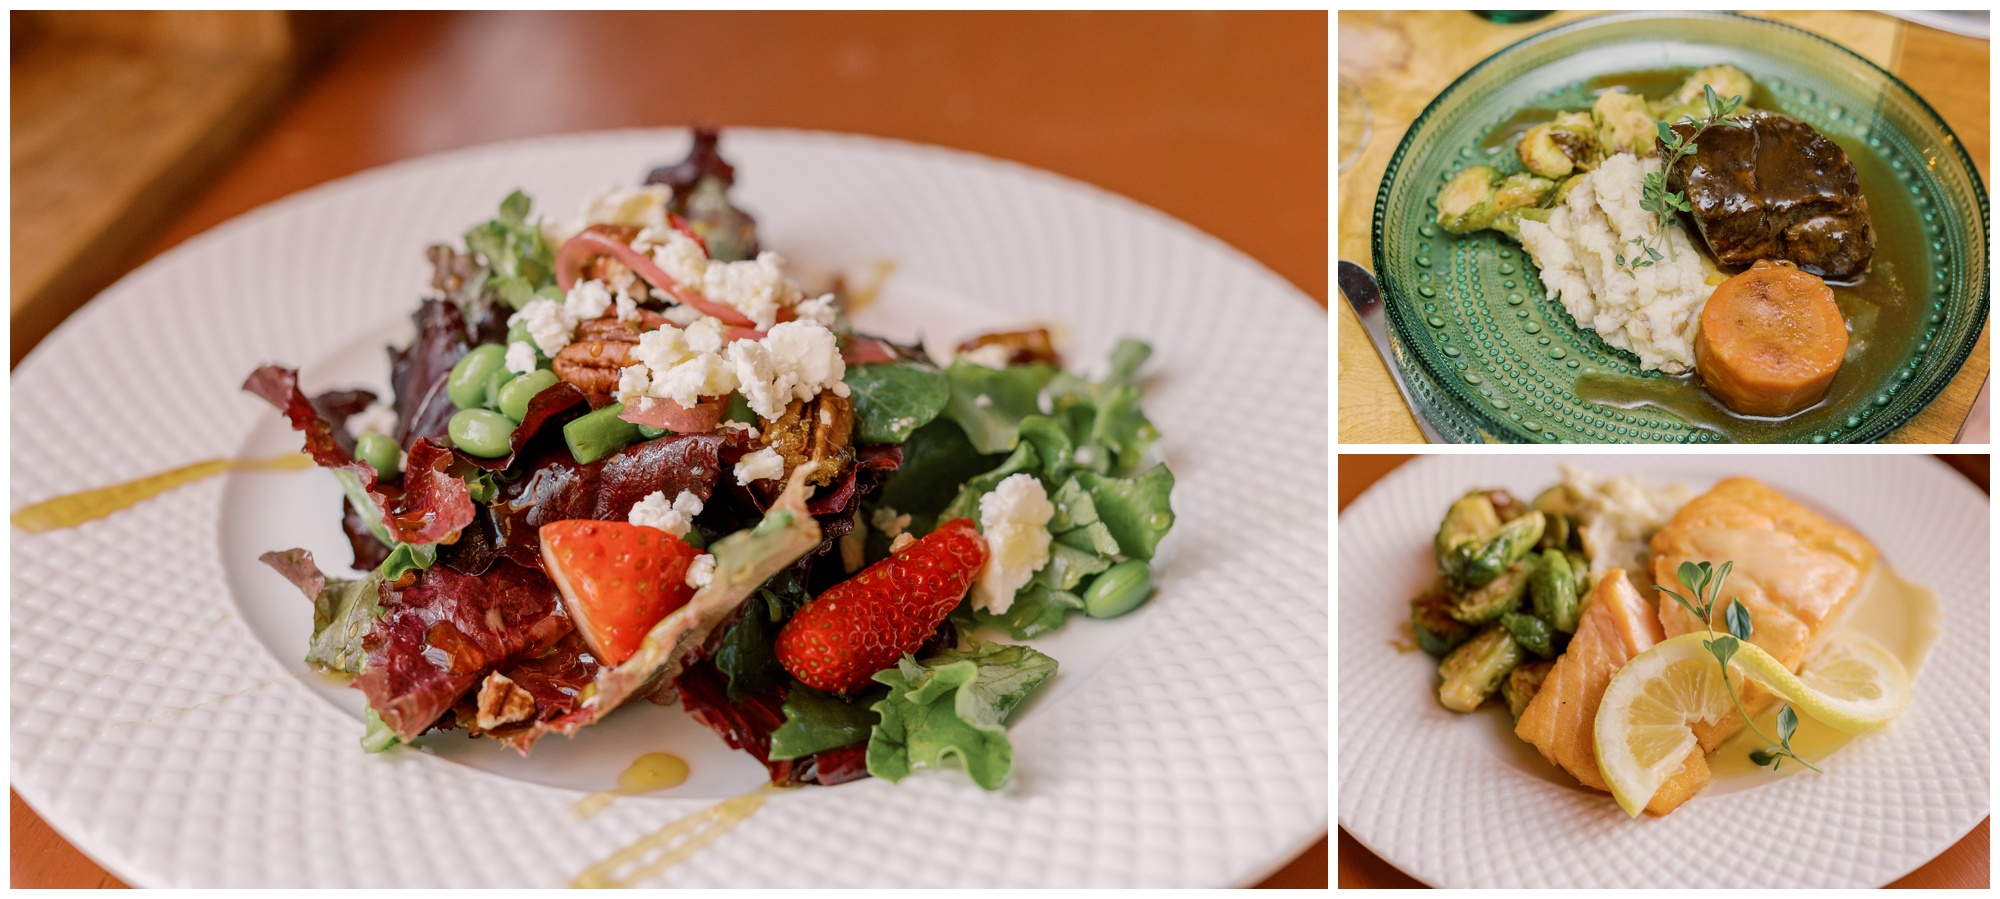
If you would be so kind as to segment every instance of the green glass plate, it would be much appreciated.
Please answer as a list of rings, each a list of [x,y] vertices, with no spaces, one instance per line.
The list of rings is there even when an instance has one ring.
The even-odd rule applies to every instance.
[[[1390,162],[1373,212],[1373,254],[1404,377],[1418,409],[1447,440],[1462,442],[1859,442],[1880,439],[1932,401],[1959,369],[1978,339],[1988,309],[1988,200],[1982,183],[1958,139],[1926,103],[1896,78],[1848,49],[1791,26],[1725,13],[1628,13],[1589,18],[1530,37],[1487,58],[1445,89],[1412,124]],[[1872,274],[1892,272],[1901,289],[1862,354],[1851,352],[1824,402],[1783,420],[1732,419],[1697,389],[1682,391],[1698,402],[1599,404],[1578,397],[1578,377],[1656,389],[1671,379],[1641,370],[1635,355],[1609,347],[1548,297],[1525,250],[1493,231],[1457,236],[1435,226],[1435,193],[1456,172],[1476,163],[1518,167],[1510,141],[1488,141],[1516,124],[1522,110],[1584,108],[1591,100],[1593,78],[1723,64],[1740,66],[1759,83],[1752,105],[1802,118],[1841,145],[1855,161],[1881,240]]]

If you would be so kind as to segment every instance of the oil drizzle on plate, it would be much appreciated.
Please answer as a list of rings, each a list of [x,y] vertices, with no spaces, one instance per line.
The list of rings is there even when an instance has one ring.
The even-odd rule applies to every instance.
[[[593,816],[621,796],[639,795],[680,786],[689,778],[689,767],[686,761],[675,755],[655,752],[642,755],[627,767],[620,775],[616,789],[589,794],[577,802],[572,810],[573,818],[579,820]]]
[[[773,793],[786,788],[768,782],[749,793],[723,801],[682,818],[624,848],[580,873],[570,885],[576,888],[631,887],[687,860],[754,814]]]
[[[299,470],[313,467],[312,459],[305,454],[295,453],[266,459],[212,459],[115,485],[52,498],[14,511],[10,516],[14,527],[33,534],[77,526],[112,514],[175,488],[231,470]]]

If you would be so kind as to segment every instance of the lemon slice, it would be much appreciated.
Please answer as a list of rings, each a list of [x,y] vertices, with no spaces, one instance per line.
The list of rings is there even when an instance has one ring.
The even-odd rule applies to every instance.
[[[1599,767],[1620,806],[1637,817],[1665,781],[1678,772],[1696,740],[1689,725],[1698,721],[1718,722],[1734,709],[1714,657],[1703,645],[1707,633],[1693,633],[1664,641],[1631,660],[1607,685],[1594,724],[1594,741]],[[1851,734],[1880,727],[1901,713],[1909,700],[1910,680],[1900,663],[1873,643],[1857,638],[1830,640],[1808,659],[1803,675],[1795,675],[1755,644],[1741,643],[1731,662],[1733,685],[1751,679],[1826,725]]]

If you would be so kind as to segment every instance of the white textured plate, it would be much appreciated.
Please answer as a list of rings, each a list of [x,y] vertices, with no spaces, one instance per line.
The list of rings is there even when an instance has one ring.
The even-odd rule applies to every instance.
[[[1232,249],[1149,208],[1049,174],[968,154],[860,137],[740,128],[723,135],[743,205],[759,217],[765,245],[821,270],[890,258],[899,268],[862,325],[893,336],[942,338],[1029,320],[1053,323],[1072,366],[1094,367],[1121,334],[1155,345],[1146,409],[1165,434],[1179,523],[1163,550],[1157,598],[1122,620],[1081,620],[1036,644],[1063,663],[1057,678],[1015,721],[1016,781],[988,795],[955,773],[784,792],[739,828],[654,883],[669,886],[1212,886],[1254,882],[1318,837],[1326,823],[1326,320],[1309,298]],[[318,471],[211,479],[68,532],[12,535],[10,754],[13,784],[49,822],[122,878],[143,886],[555,886],[632,840],[761,780],[757,766],[672,710],[631,709],[522,765],[500,747],[426,738],[431,750],[364,754],[353,697],[304,676],[305,602],[253,560],[258,551],[304,544],[331,567],[343,562],[332,479]],[[279,201],[188,242],[116,284],[54,332],[13,374],[13,507],[206,459],[296,446],[269,407],[237,388],[263,362],[302,364],[309,390],[387,381],[381,343],[397,332],[428,280],[422,248],[489,216],[509,189],[525,188],[542,211],[571,216],[593,192],[685,154],[685,130],[580,135],[483,147],[378,169]],[[582,824],[564,818],[584,789],[605,789],[636,754],[662,749],[690,757],[697,779],[677,791],[623,800]]]
[[[1342,827],[1390,863],[1431,885],[1445,887],[1876,887],[1913,870],[1948,848],[1988,814],[1990,773],[1988,627],[1989,503],[1979,490],[1939,461],[1917,456],[1614,456],[1451,455],[1422,458],[1391,473],[1343,511],[1339,524],[1339,816]],[[1430,547],[1438,522],[1453,499],[1476,487],[1504,487],[1526,498],[1560,479],[1560,460],[1608,475],[1636,473],[1657,484],[1683,481],[1699,492],[1734,474],[1754,477],[1865,534],[1899,573],[1936,591],[1943,610],[1943,633],[1919,673],[1910,708],[1887,729],[1858,738],[1832,755],[1824,775],[1775,776],[1747,788],[1719,783],[1665,818],[1628,818],[1607,795],[1579,788],[1508,731],[1504,709],[1460,716],[1437,705],[1435,660],[1420,652],[1398,653],[1411,599],[1435,576]]]

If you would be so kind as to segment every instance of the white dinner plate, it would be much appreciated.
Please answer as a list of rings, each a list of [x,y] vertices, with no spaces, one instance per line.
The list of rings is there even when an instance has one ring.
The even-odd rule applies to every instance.
[[[1434,455],[1391,472],[1341,513],[1339,524],[1339,818],[1343,829],[1395,866],[1430,885],[1445,887],[1874,887],[1888,883],[1939,855],[1989,814],[1989,505],[1985,495],[1949,467],[1930,457],[1899,455],[1754,456]],[[1450,502],[1474,488],[1504,488],[1525,499],[1560,480],[1559,461],[1607,475],[1639,474],[1655,485],[1682,482],[1699,492],[1732,475],[1752,476],[1871,539],[1898,573],[1935,591],[1942,609],[1942,634],[1917,674],[1910,708],[1883,730],[1860,736],[1830,756],[1823,775],[1783,773],[1717,783],[1666,817],[1630,819],[1607,795],[1582,788],[1512,734],[1504,707],[1461,716],[1437,703],[1436,659],[1391,645],[1408,639],[1409,600],[1435,579],[1432,539]]]
[[[1014,783],[988,795],[955,771],[781,792],[742,825],[650,886],[1218,886],[1255,882],[1308,846],[1326,828],[1326,319],[1311,299],[1233,249],[1147,207],[1044,172],[969,154],[864,137],[738,128],[722,135],[742,205],[759,218],[763,243],[807,269],[894,264],[885,292],[856,322],[874,333],[941,342],[996,326],[1049,322],[1072,368],[1102,370],[1104,353],[1124,334],[1153,343],[1146,408],[1164,434],[1179,522],[1161,551],[1156,598],[1120,620],[1074,620],[1059,633],[1027,642],[1059,659],[1061,670],[1013,720]],[[11,535],[11,773],[14,786],[57,829],[127,882],[148,886],[552,886],[682,816],[758,786],[763,769],[673,708],[628,708],[571,740],[544,739],[531,759],[447,733],[377,756],[360,750],[360,696],[313,677],[303,665],[311,609],[292,587],[255,561],[262,551],[305,545],[330,569],[348,561],[332,475],[316,470],[213,478],[69,531]],[[212,458],[295,452],[299,443],[272,408],[238,388],[260,363],[299,364],[307,391],[387,384],[386,341],[400,340],[429,276],[422,250],[490,216],[510,189],[525,188],[539,212],[570,218],[595,191],[684,156],[689,134],[679,129],[573,135],[480,147],[376,169],[287,198],[214,229],[134,272],[69,319],[13,373],[12,507]],[[625,799],[579,823],[566,814],[583,793],[610,788],[628,761],[655,750],[687,757],[694,777],[676,790]]]

